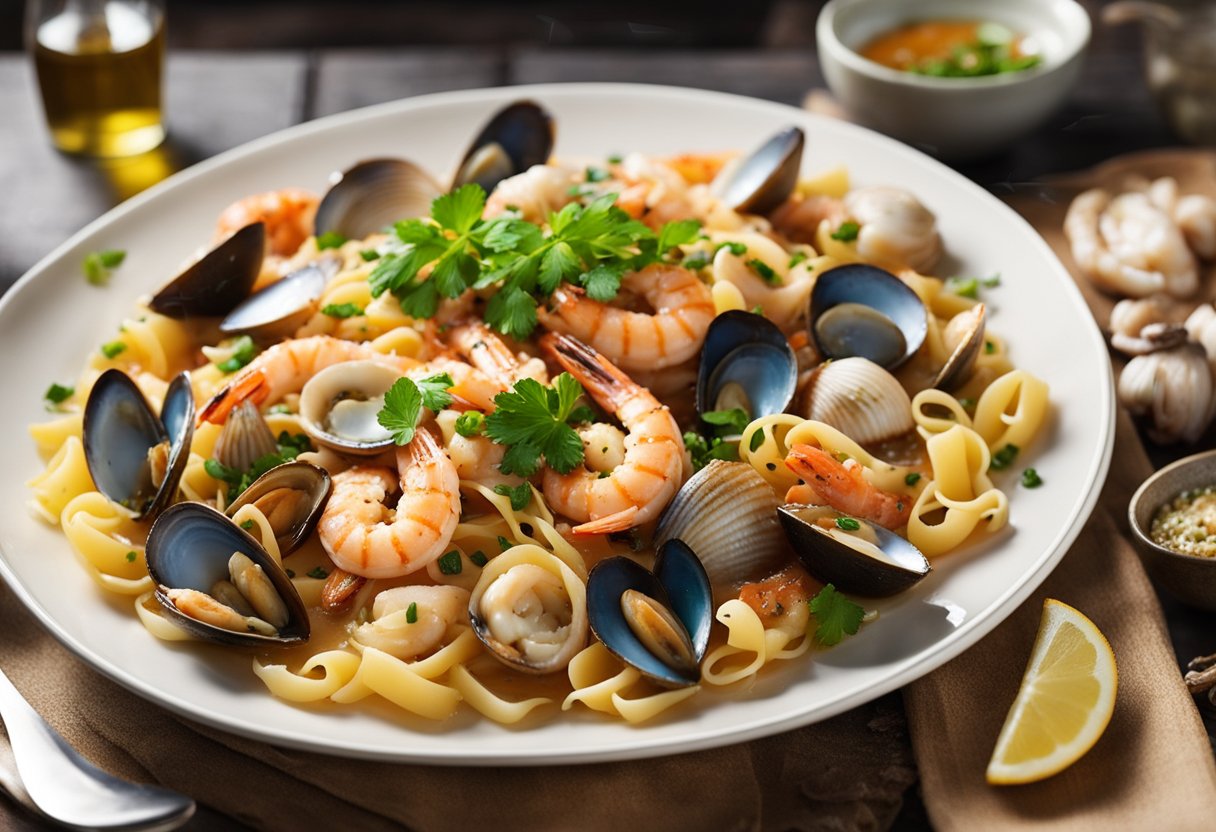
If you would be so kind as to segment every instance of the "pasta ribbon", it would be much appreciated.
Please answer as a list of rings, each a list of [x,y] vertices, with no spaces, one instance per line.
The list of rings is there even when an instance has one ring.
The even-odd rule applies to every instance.
[[[36,445],[38,453],[43,460],[47,461],[59,451],[70,436],[82,440],[83,432],[83,411],[64,414],[50,421],[31,424],[28,429],[30,434]]]
[[[1023,449],[1038,431],[1045,418],[1048,405],[1048,385],[1024,370],[1012,370],[991,383],[977,402],[973,427],[993,451],[1009,445]]]
[[[741,599],[730,599],[719,607],[715,617],[728,629],[727,643],[710,652],[702,663],[702,682],[718,686],[730,685],[754,676],[766,664],[772,661],[793,659],[806,653],[812,644],[804,632],[793,632],[780,628],[766,629],[756,612]]]
[[[134,608],[138,617],[143,625],[154,637],[166,641],[198,641],[196,637],[166,616],[160,604],[154,597],[154,590],[149,590],[139,595],[135,602]]]
[[[1004,526],[1008,516],[1008,502],[1005,494],[993,486],[987,474],[991,456],[988,446],[977,432],[961,425],[955,425],[947,431],[931,436],[926,443],[935,480],[927,483],[914,504],[908,526],[908,540],[928,557],[934,557],[955,548],[967,538],[981,521],[987,520],[986,531],[993,532]],[[944,515],[940,521],[932,524],[926,519],[943,511]]]
[[[147,575],[142,546],[136,546],[128,542],[136,533],[131,513],[96,491],[89,491],[76,497],[62,510],[62,526],[75,554],[87,573],[104,589],[120,594],[136,596],[153,589],[153,580]]]
[[[263,665],[256,657],[252,661],[253,672],[274,695],[286,700],[296,702],[314,702],[329,698],[353,679],[361,666],[360,656],[341,650],[330,650],[315,655],[306,660],[298,673],[293,673],[284,665],[273,664]],[[312,675],[319,669],[324,674],[319,678]]]
[[[701,687],[694,686],[630,697],[624,694],[642,681],[642,676],[636,669],[626,666],[610,653],[602,643],[595,642],[573,657],[567,670],[574,689],[563,702],[562,711],[569,710],[579,701],[593,710],[622,718],[634,724],[648,720],[696,694]]]
[[[536,708],[547,704],[551,704],[553,700],[543,697],[536,697],[517,702],[513,702],[502,698],[487,688],[470,673],[464,665],[457,665],[452,668],[449,680],[453,688],[460,693],[464,701],[483,715],[501,724],[516,724]]]
[[[65,507],[80,495],[95,491],[95,486],[89,472],[81,439],[75,435],[69,435],[48,463],[43,471],[27,482],[27,486],[34,493],[30,505],[37,515],[51,524],[59,524]]]
[[[787,490],[798,483],[798,477],[787,468],[784,462],[793,444],[814,444],[835,455],[844,455],[857,461],[863,468],[863,474],[872,485],[884,491],[899,492],[906,490],[905,476],[914,469],[889,464],[875,457],[842,432],[828,424],[787,414],[778,414],[753,420],[743,432],[739,447],[740,459],[752,465],[759,474],[771,484],[783,490]],[[762,441],[754,439],[758,431],[763,437]]]

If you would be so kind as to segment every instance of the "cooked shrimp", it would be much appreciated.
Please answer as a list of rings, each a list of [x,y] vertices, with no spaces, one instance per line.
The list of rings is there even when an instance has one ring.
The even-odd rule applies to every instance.
[[[809,616],[808,602],[821,590],[823,585],[812,577],[800,564],[794,563],[773,575],[760,581],[745,583],[740,589],[738,598],[754,610],[766,628],[781,629],[797,633],[806,632]]]
[[[320,197],[309,191],[297,188],[287,188],[248,196],[233,203],[222,211],[217,221],[216,238],[225,238],[245,226],[261,220],[266,228],[267,253],[272,256],[287,257],[295,253],[306,240],[313,235],[314,220]]]
[[[1178,298],[1192,294],[1198,286],[1198,267],[1182,233],[1173,219],[1145,194],[1140,192],[1126,193],[1112,199],[1109,193],[1100,189],[1092,189],[1076,196],[1069,208],[1063,225],[1076,263],[1100,288],[1132,297],[1144,297],[1162,290]]]
[[[841,463],[825,450],[810,445],[795,444],[785,459],[785,465],[805,482],[791,488],[786,496],[786,503],[827,504],[844,513],[868,520],[890,529],[896,529],[907,524],[913,501],[907,496],[885,492],[872,485],[864,476],[863,467],[855,460],[849,459]]]
[[[373,360],[404,372],[419,365],[415,360],[379,352],[366,343],[348,341],[328,336],[320,335],[286,341],[271,347],[257,356],[236,375],[200,412],[199,420],[222,424],[235,406],[248,399],[258,405],[279,400],[288,394],[298,392],[311,377],[328,366],[352,360]]]
[[[353,633],[354,640],[364,646],[377,648],[404,661],[431,654],[450,639],[451,633],[462,625],[468,625],[469,590],[456,586],[434,586],[412,585],[387,589],[377,594],[372,605],[373,620],[357,627]],[[407,613],[412,605],[415,611],[414,620],[410,623]]]
[[[655,264],[627,275],[622,282],[622,291],[642,296],[653,309],[653,313],[635,312],[590,299],[578,287],[560,286],[551,297],[552,312],[541,307],[537,317],[546,328],[579,338],[623,369],[658,369],[682,363],[698,354],[715,312],[710,289],[690,270],[663,264]]]
[[[436,373],[447,373],[454,382],[450,389],[457,402],[462,403],[466,409],[470,407],[488,412],[494,409],[494,397],[507,388],[498,380],[490,376],[473,366],[448,355],[440,355],[408,374],[417,380]]]
[[[848,218],[842,200],[824,195],[814,195],[803,197],[795,195],[774,210],[770,216],[774,229],[796,243],[815,244],[816,235],[821,223],[826,220],[835,228]]]
[[[484,213],[487,218],[498,216],[510,210],[518,211],[522,219],[537,223],[546,221],[550,213],[557,211],[576,198],[571,192],[571,186],[580,183],[583,171],[554,165],[537,165],[521,173],[501,181],[489,196]]]
[[[574,376],[600,406],[615,414],[627,431],[623,462],[605,475],[582,466],[564,475],[550,469],[544,475],[544,493],[551,507],[582,524],[573,528],[577,534],[593,534],[619,531],[648,521],[660,514],[682,482],[685,450],[680,430],[670,412],[645,388],[638,385],[594,350],[570,337],[549,333],[540,341],[563,368]]]
[[[936,227],[936,217],[912,194],[902,189],[887,187],[867,187],[853,190],[844,197],[843,204],[846,213],[860,225],[857,241],[857,252],[864,261],[895,268],[907,267],[923,273],[930,271],[942,254],[942,243]]]
[[[514,383],[522,378],[532,378],[544,384],[548,384],[548,373],[542,359],[533,357],[521,361],[520,357],[513,353],[497,334],[479,320],[455,326],[447,335],[449,343],[476,368],[501,384],[503,390],[509,389]]]
[[[320,540],[336,566],[350,573],[371,578],[397,577],[421,569],[444,553],[460,518],[459,479],[451,460],[427,430],[419,429],[410,443],[397,451],[397,475],[387,468],[358,465],[333,477],[333,490],[318,524]],[[401,494],[394,511],[385,506],[384,500],[399,487]]]

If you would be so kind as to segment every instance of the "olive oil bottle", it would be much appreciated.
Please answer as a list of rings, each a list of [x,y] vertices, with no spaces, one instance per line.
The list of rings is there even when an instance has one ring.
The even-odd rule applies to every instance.
[[[135,155],[155,148],[164,138],[161,108],[161,80],[164,50],[164,16],[159,4],[134,0],[69,0],[59,3],[30,3],[31,10],[41,5],[49,6],[41,20],[33,20],[32,49],[47,120],[54,144],[64,152],[89,156],[114,157]]]

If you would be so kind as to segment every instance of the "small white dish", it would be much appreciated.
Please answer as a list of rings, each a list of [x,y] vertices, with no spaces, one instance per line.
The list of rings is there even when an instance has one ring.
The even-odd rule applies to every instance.
[[[821,68],[831,92],[857,121],[946,160],[975,159],[1006,148],[1044,122],[1064,101],[1078,77],[1092,28],[1088,14],[1075,0],[919,0],[914,5],[902,0],[831,0],[818,17],[816,33]],[[1000,23],[1033,42],[1042,59],[1038,66],[1026,70],[972,78],[936,78],[893,69],[861,57],[858,50],[877,36],[903,24],[928,20],[973,20]]]

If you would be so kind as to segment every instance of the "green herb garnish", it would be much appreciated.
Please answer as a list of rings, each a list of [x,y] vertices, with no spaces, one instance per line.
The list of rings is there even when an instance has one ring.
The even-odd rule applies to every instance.
[[[857,531],[862,527],[859,521],[850,517],[838,517],[835,521],[836,526],[841,530],[850,531]]]
[[[138,556],[135,551],[128,551],[125,556],[126,562],[132,563],[136,560]]]
[[[532,490],[530,485],[526,482],[518,486],[513,487],[505,484],[494,485],[493,492],[501,496],[505,496],[509,498],[511,507],[514,511],[522,511],[528,506],[532,499]]]
[[[1043,481],[1034,468],[1028,468],[1023,471],[1021,481],[1023,486],[1027,488],[1036,488],[1042,485]]]
[[[757,258],[753,258],[746,263],[762,280],[771,285],[781,285],[781,280],[773,268],[763,261]]]
[[[306,575],[311,578],[318,579],[326,579],[329,574],[323,567],[317,566],[307,572]]]
[[[87,282],[92,285],[99,286],[104,286],[108,284],[112,270],[121,265],[125,259],[126,252],[122,250],[109,249],[87,254],[82,263],[82,269]]]
[[[53,383],[44,394],[44,398],[51,403],[57,405],[61,404],[65,401],[73,396],[75,392],[74,388]]]
[[[681,261],[680,265],[684,268],[695,271],[706,267],[710,261],[708,256],[703,252],[698,252],[690,255]]]
[[[549,388],[530,378],[519,379],[511,391],[498,394],[494,400],[497,409],[485,418],[485,431],[496,443],[509,446],[499,467],[503,473],[529,477],[539,469],[541,456],[558,473],[567,474],[584,460],[582,440],[567,423],[576,401],[584,393],[581,386],[569,373],[561,373]]]
[[[974,299],[978,299],[979,285],[979,280],[974,277],[965,278],[961,277],[950,277],[945,280],[944,287],[947,290],[959,296]]]
[[[204,469],[209,476],[227,484],[227,503],[230,504],[255,481],[270,469],[294,459],[301,453],[312,450],[312,443],[305,434],[292,435],[282,430],[276,440],[278,450],[257,459],[246,472],[223,465],[217,459],[211,458],[204,461]]]
[[[843,221],[835,231],[830,234],[831,239],[844,242],[851,242],[856,240],[859,234],[860,228],[859,224],[853,221]]]
[[[389,432],[397,445],[406,445],[411,442],[422,416],[422,406],[437,412],[451,404],[452,398],[448,390],[454,383],[448,374],[442,373],[417,381],[404,377],[397,380],[385,394],[383,407],[377,414],[377,422]]]
[[[609,179],[611,175],[609,171],[595,166],[588,166],[585,171],[585,181],[589,183],[597,183]]]
[[[479,567],[484,567],[488,561],[487,555],[481,550],[475,550],[469,557],[470,561]]]
[[[463,437],[472,437],[481,434],[484,429],[484,415],[482,412],[473,410],[464,412],[459,415],[455,423],[455,429],[456,433]]]
[[[724,248],[728,249],[735,257],[741,257],[748,252],[748,248],[745,244],[738,242],[724,242],[717,245],[714,250],[714,254]]]
[[[808,259],[808,255],[804,252],[799,251],[794,253],[790,258],[787,268],[792,269],[801,263]]]
[[[462,570],[462,564],[459,551],[453,550],[438,558],[437,562],[440,572],[445,575],[453,575],[460,574]]]
[[[359,254],[363,261],[368,262],[372,262],[380,258],[380,253],[373,249],[360,250]]]
[[[751,422],[750,416],[743,409],[735,408],[728,410],[709,411],[701,415],[702,420],[711,425],[727,428],[728,434],[741,434]]]
[[[253,529],[256,525],[254,520],[250,519],[241,523],[240,526],[243,529],[248,531]]]
[[[328,231],[316,237],[316,243],[318,250],[334,249],[339,248],[347,242],[348,238],[341,234],[335,231]]]
[[[512,548],[514,544],[504,536],[497,536],[497,541],[502,551],[506,551],[511,548]]]
[[[407,607],[405,617],[407,625],[417,623],[418,617],[417,602],[411,602],[409,606]]]
[[[344,319],[364,314],[364,309],[353,303],[348,303],[338,304],[327,304],[321,310],[322,314],[335,318]]]
[[[233,373],[247,365],[251,362],[256,354],[256,346],[251,337],[247,335],[242,335],[232,344],[232,351],[229,358],[216,364],[217,368],[226,373]]]
[[[100,348],[101,354],[108,359],[113,359],[126,350],[127,346],[124,342],[117,340],[103,344]]]
[[[865,614],[864,608],[837,592],[833,585],[829,583],[813,598],[809,601],[810,611],[815,617],[817,625],[814,637],[823,646],[832,646],[838,644],[844,636],[856,634]]]
[[[905,484],[908,486],[915,486],[923,476],[917,472],[911,472],[905,476]]]
[[[991,469],[1000,470],[1005,469],[1011,464],[1019,453],[1019,448],[1012,444],[1008,444],[992,454],[990,465]]]

